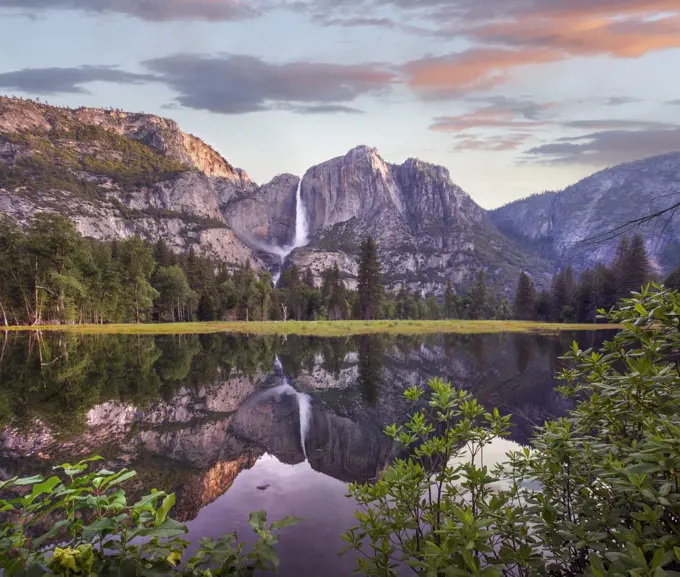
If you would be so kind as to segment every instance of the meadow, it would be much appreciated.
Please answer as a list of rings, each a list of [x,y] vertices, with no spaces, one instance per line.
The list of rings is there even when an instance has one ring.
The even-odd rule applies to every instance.
[[[85,334],[146,334],[150,335],[227,333],[257,335],[305,335],[323,337],[335,337],[368,334],[423,334],[446,333],[469,334],[502,333],[555,334],[570,331],[583,331],[619,329],[619,325],[605,324],[548,323],[528,321],[466,320],[379,320],[377,321],[328,321],[246,322],[205,322],[138,324],[64,324],[25,326],[8,326],[5,330],[18,332],[25,331],[48,331],[69,332]]]

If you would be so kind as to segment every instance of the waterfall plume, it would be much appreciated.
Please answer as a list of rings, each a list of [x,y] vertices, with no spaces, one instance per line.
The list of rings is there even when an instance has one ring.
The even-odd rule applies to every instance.
[[[296,210],[295,231],[295,235],[293,244],[293,248],[297,248],[306,245],[308,241],[308,224],[306,211],[302,201],[301,193],[302,181],[301,177],[297,187],[296,196]]]

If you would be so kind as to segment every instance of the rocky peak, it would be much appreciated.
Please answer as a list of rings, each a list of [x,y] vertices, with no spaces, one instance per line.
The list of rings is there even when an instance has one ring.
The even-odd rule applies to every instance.
[[[224,178],[239,186],[247,187],[251,185],[248,175],[240,169],[236,169],[215,150],[196,136],[184,133],[175,121],[150,114],[138,113],[130,113],[112,109],[82,107],[74,110],[52,106],[33,101],[0,96],[0,132],[13,133],[31,130],[50,131],[56,129],[68,131],[76,124],[96,126],[143,142],[170,158],[202,172],[208,176]]]
[[[385,217],[388,213],[402,212],[404,208],[402,198],[389,166],[378,154],[376,149],[365,146],[361,146],[351,150],[346,154],[311,168],[304,175],[302,186],[302,198],[308,213],[309,226],[312,233],[358,218],[367,221]]]
[[[429,163],[416,159],[408,159],[404,164],[392,166],[393,173],[402,190],[410,227],[416,234],[432,228],[439,228],[443,230],[455,223],[466,222],[476,222],[484,218],[484,211],[459,187],[452,182],[449,171],[445,167]]]

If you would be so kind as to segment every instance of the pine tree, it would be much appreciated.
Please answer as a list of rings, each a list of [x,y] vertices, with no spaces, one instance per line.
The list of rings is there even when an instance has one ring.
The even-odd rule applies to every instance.
[[[518,320],[533,320],[536,316],[536,290],[532,279],[523,271],[519,277],[518,283],[515,296],[513,312],[513,317]]]
[[[483,319],[487,317],[489,296],[485,280],[485,273],[481,269],[478,273],[474,284],[470,291],[470,318],[473,320]]]
[[[307,287],[313,289],[315,288],[315,283],[314,276],[312,270],[308,267],[306,270],[305,274],[305,278],[304,282]]]
[[[594,322],[596,318],[598,306],[597,299],[597,284],[596,273],[590,268],[584,271],[582,275],[577,289],[576,304],[576,317],[578,322],[583,323]]]
[[[636,234],[632,239],[627,260],[627,273],[628,281],[632,291],[639,291],[648,283],[650,278],[651,268],[644,240],[640,234]]]
[[[327,280],[324,284],[324,288],[322,296],[327,310],[327,320],[341,320],[347,318],[348,314],[348,310],[345,285],[341,279],[341,274],[336,262],[333,267],[326,276]]]
[[[561,271],[554,277],[552,287],[552,302],[553,308],[551,317],[553,321],[562,322],[571,322],[575,320],[576,312],[576,285],[574,271],[570,264],[566,270]]]
[[[441,309],[438,302],[434,296],[427,297],[426,303],[428,311],[428,318],[431,320],[439,320],[441,317]]]
[[[626,236],[622,237],[617,248],[615,258],[612,266],[615,274],[617,290],[617,299],[629,297],[631,292],[640,290],[649,281],[651,268],[643,237],[637,233],[630,242]]]
[[[669,275],[664,282],[665,286],[670,289],[680,291],[680,266],[674,270]]]
[[[595,291],[594,302],[597,309],[603,309],[607,311],[611,310],[614,306],[617,300],[617,287],[616,274],[612,269],[599,262],[594,269]]]
[[[457,314],[456,297],[455,291],[454,291],[452,286],[451,281],[447,281],[446,288],[444,295],[444,314],[447,319],[451,319],[456,318]]]
[[[382,289],[381,280],[382,272],[376,245],[370,234],[361,245],[361,255],[359,267],[358,289],[360,302],[361,313],[363,320],[372,320],[376,318],[379,306]]]

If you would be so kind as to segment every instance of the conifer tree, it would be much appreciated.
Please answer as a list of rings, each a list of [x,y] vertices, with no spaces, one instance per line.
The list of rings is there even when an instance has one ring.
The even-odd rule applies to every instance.
[[[612,268],[613,268],[616,281],[616,293],[617,299],[629,297],[631,292],[640,290],[649,280],[651,269],[643,237],[637,233],[630,241],[627,236],[622,237],[617,248]]]
[[[588,268],[583,272],[577,289],[576,302],[576,317],[578,322],[583,323],[594,322],[596,318],[599,305],[597,301],[598,296],[596,274],[592,269]]]
[[[628,281],[631,287],[631,291],[640,291],[649,281],[651,272],[651,268],[644,240],[640,234],[636,234],[632,239],[627,259]]]
[[[477,275],[475,282],[470,292],[470,319],[475,320],[482,319],[487,317],[487,311],[489,298],[488,291],[485,280],[485,275],[484,270],[480,270]]]
[[[525,272],[521,272],[519,278],[514,301],[513,315],[516,320],[533,320],[536,316],[536,290],[533,281]]]
[[[359,294],[361,315],[364,320],[371,320],[376,319],[382,293],[382,287],[381,283],[382,271],[376,245],[370,234],[361,245],[361,255],[359,267],[358,290]]]
[[[680,291],[680,266],[670,273],[670,275],[665,279],[664,284],[667,288]]]
[[[576,296],[576,285],[574,271],[570,264],[566,270],[562,270],[554,277],[552,287],[552,303],[553,309],[551,317],[553,321],[564,322],[571,322],[575,320],[576,312],[575,302]]]
[[[451,281],[447,281],[446,287],[444,295],[444,314],[447,319],[451,319],[456,318],[457,314],[456,297],[455,291],[454,291],[452,286]]]

